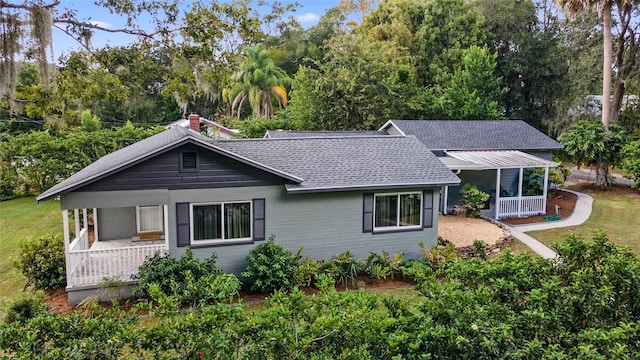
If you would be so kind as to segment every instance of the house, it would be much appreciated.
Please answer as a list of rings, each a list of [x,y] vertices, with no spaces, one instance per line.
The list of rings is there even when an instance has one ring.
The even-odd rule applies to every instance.
[[[200,116],[196,124],[195,117],[192,119],[183,118],[168,124],[163,128],[170,129],[176,127],[191,128],[199,132],[203,130],[209,138],[220,139],[233,139],[237,137],[241,130],[228,128],[214,121]]]
[[[216,140],[206,137],[191,129],[175,127],[105,156],[38,196],[38,202],[60,197],[64,232],[69,302],[74,305],[96,290],[103,278],[117,276],[128,282],[145,259],[158,252],[180,257],[189,245],[197,257],[204,258],[217,252],[219,265],[224,271],[239,274],[247,265],[245,258],[256,245],[273,235],[279,244],[292,251],[303,247],[305,253],[319,260],[328,260],[347,249],[363,259],[372,251],[403,252],[407,258],[420,257],[419,242],[428,246],[436,243],[438,207],[441,187],[458,185],[460,180],[427,148],[414,136],[365,135],[359,136],[331,136],[307,138],[235,140]],[[89,219],[93,216],[93,232],[89,228]]]
[[[414,136],[453,172],[461,179],[461,184],[443,186],[439,211],[446,215],[452,205],[459,204],[462,199],[459,188],[466,183],[473,183],[482,191],[489,193],[491,197],[486,207],[490,209],[495,218],[517,217],[528,216],[545,212],[549,169],[558,165],[552,159],[552,151],[562,149],[562,145],[521,120],[390,120],[374,133],[395,136]],[[313,137],[318,136],[324,137],[331,136],[331,132],[322,132],[270,131],[264,136],[270,138]],[[336,136],[361,136],[369,133],[356,131],[354,132],[335,132]],[[532,169],[540,170],[531,174]]]

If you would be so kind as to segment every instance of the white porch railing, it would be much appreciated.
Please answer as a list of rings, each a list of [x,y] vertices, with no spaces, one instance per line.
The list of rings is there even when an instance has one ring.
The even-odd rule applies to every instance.
[[[100,284],[104,278],[117,276],[124,281],[132,280],[133,275],[137,275],[139,266],[147,259],[158,253],[164,254],[169,251],[164,243],[157,245],[148,245],[95,250],[75,248],[70,246],[71,251],[67,255],[67,286],[96,285]],[[77,242],[81,243],[80,238],[75,238],[71,245]]]
[[[503,197],[499,198],[496,210],[496,218],[523,217],[541,214],[545,213],[545,200],[543,195],[538,196],[523,196],[522,198],[516,197]]]

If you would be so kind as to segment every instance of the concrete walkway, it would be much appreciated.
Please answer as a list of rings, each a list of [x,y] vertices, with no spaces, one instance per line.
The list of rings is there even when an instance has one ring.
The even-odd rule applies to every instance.
[[[576,204],[573,213],[567,218],[563,220],[517,226],[504,224],[511,232],[512,236],[516,238],[531,248],[536,253],[545,258],[554,258],[558,255],[551,249],[544,244],[529,235],[525,234],[525,232],[551,229],[555,228],[575,226],[582,224],[588,219],[592,211],[593,198],[587,194],[563,189],[565,191],[573,193],[578,196]]]

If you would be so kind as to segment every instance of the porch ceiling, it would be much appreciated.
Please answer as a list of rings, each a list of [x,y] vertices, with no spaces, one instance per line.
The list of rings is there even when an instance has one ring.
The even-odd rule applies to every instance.
[[[556,167],[558,163],[516,150],[506,150],[504,151],[450,151],[446,152],[446,157],[439,158],[450,170],[481,170],[494,169],[517,168],[540,167]]]

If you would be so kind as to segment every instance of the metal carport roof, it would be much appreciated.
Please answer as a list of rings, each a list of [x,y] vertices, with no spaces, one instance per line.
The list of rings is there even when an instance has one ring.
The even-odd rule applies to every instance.
[[[495,169],[518,168],[541,167],[556,167],[558,163],[516,150],[505,150],[503,151],[450,151],[446,152],[446,156],[439,158],[450,170],[480,170]]]

